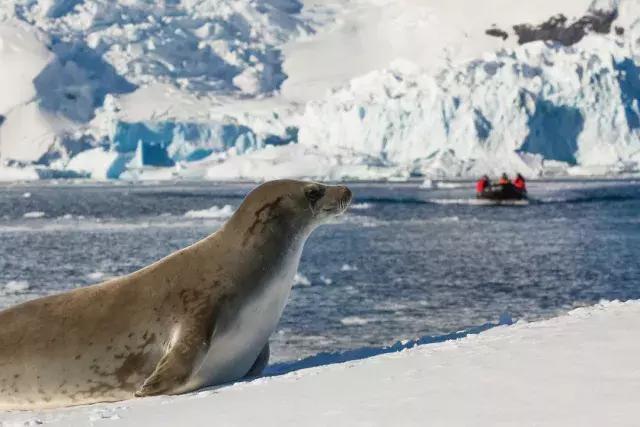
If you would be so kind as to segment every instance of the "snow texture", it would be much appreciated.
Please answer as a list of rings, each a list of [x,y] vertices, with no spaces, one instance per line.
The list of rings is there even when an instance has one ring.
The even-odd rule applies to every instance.
[[[560,317],[533,323],[519,322],[510,326],[489,325],[440,337],[426,337],[381,348],[368,348],[333,354],[322,354],[298,361],[272,365],[267,368],[269,376],[220,388],[201,391],[182,396],[165,396],[49,411],[5,413],[0,416],[0,421],[13,425],[83,425],[138,426],[143,425],[166,426],[252,425],[271,426],[307,424],[313,426],[389,425],[486,426],[506,425],[585,426],[608,425],[637,426],[637,398],[640,392],[640,372],[637,368],[639,348],[636,332],[640,326],[640,301],[624,302],[604,302],[592,307],[576,309]],[[362,319],[350,318],[345,327],[357,328]]]

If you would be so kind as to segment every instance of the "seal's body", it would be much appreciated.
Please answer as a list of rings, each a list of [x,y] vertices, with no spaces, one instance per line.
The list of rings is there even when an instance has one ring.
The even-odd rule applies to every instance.
[[[216,233],[137,272],[96,285],[27,302],[0,312],[0,409],[31,409],[127,399],[136,396],[183,393],[205,386],[221,384],[259,373],[268,361],[268,338],[276,327],[288,298],[305,240],[314,228],[328,218],[344,211],[351,200],[351,192],[345,187],[283,180],[266,183],[251,192],[228,222]]]

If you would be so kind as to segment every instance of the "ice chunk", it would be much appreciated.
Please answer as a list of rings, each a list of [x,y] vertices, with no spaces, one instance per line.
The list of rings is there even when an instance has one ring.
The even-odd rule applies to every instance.
[[[294,286],[310,286],[311,282],[306,276],[299,272],[297,272],[294,277]]]
[[[30,284],[26,281],[17,281],[13,280],[8,282],[2,287],[4,293],[19,293],[27,291],[30,287]]]
[[[23,217],[26,218],[30,219],[41,218],[45,216],[46,215],[44,212],[40,211],[32,211],[24,214]]]
[[[343,325],[348,326],[360,326],[365,325],[369,323],[369,320],[361,317],[355,316],[350,316],[348,317],[342,318],[340,321]]]
[[[229,217],[234,213],[234,208],[230,205],[224,205],[223,207],[213,206],[211,208],[200,210],[190,210],[183,215],[188,218],[203,218],[224,219]]]
[[[126,167],[132,156],[126,153],[119,153],[115,151],[110,151],[100,147],[82,152],[71,159],[65,168],[81,173],[86,174],[92,178],[97,180],[116,179],[125,171]]]

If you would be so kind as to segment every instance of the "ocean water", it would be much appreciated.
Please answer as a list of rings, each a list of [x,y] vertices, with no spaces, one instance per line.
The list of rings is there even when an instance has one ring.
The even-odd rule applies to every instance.
[[[356,198],[348,214],[316,231],[306,244],[297,282],[276,333],[271,337],[272,361],[290,360],[323,352],[385,345],[401,340],[452,332],[505,318],[534,320],[548,317],[604,299],[640,299],[640,184],[632,181],[568,181],[530,183],[531,202],[527,205],[497,206],[476,203],[471,183],[452,184],[431,190],[414,183],[382,184],[350,184]],[[194,183],[129,185],[123,183],[98,185],[40,184],[2,186],[0,190],[0,308],[36,297],[98,282],[110,277],[130,273],[215,231],[253,185],[245,184]]]

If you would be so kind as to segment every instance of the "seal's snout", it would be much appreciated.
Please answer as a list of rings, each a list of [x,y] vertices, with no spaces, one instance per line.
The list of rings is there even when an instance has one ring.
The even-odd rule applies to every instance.
[[[339,210],[343,213],[350,204],[352,200],[352,193],[350,189],[348,187],[344,186],[338,186],[339,204]]]
[[[353,196],[351,190],[345,186],[341,185],[326,185],[311,183],[305,187],[304,194],[315,217],[325,219],[331,216],[342,214],[350,204]]]
[[[352,198],[352,193],[350,189],[348,187],[344,186],[339,186],[340,190],[341,198],[346,208],[351,202]]]

